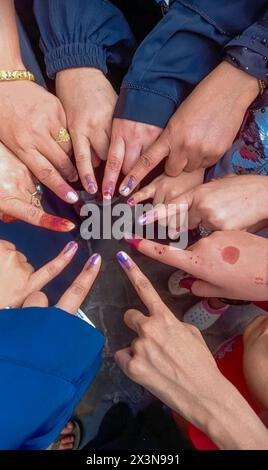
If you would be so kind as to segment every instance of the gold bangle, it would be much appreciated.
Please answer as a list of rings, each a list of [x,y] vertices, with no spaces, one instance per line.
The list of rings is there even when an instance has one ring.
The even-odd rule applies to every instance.
[[[35,81],[35,77],[34,74],[26,70],[0,70],[0,81],[23,81],[21,80],[28,81]]]
[[[264,81],[262,80],[258,80],[259,90],[259,91],[261,97],[264,93],[266,89],[266,85]]]

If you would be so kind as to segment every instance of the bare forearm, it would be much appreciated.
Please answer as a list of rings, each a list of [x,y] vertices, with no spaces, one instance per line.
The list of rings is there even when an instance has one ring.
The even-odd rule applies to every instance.
[[[22,60],[21,55],[18,32],[16,21],[16,17],[14,4],[14,0],[1,0],[0,5],[0,69],[20,69],[24,68]]]
[[[212,400],[206,414],[203,415],[201,426],[203,431],[207,434],[220,449],[225,450],[268,450],[268,430],[242,396],[232,384],[223,377],[219,379],[218,386],[215,386],[215,400]]]

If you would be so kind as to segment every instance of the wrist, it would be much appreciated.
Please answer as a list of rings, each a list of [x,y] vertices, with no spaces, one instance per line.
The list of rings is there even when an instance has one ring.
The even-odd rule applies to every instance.
[[[74,68],[66,69],[59,71],[56,75],[56,80],[68,79],[70,78],[72,79],[76,77],[80,77],[85,75],[88,77],[90,76],[95,77],[102,76],[100,77],[105,77],[104,73],[99,69],[92,67],[77,67],[79,68]]]
[[[11,57],[5,56],[1,56],[0,54],[0,70],[26,70],[26,68],[21,58],[22,57],[17,56]]]
[[[228,86],[232,88],[232,94],[238,103],[245,107],[246,110],[252,102],[256,99],[260,92],[258,79],[254,76],[250,75],[236,67],[225,61],[223,61],[218,67],[219,72],[224,76],[225,83],[229,84]]]

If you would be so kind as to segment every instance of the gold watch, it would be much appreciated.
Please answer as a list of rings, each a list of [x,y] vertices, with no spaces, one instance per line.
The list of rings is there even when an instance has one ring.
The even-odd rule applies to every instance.
[[[29,71],[25,70],[0,70],[0,81],[35,81],[35,77],[34,74]]]

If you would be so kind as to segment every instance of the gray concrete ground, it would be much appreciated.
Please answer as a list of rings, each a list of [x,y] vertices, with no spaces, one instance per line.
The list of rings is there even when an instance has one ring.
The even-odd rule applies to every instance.
[[[123,321],[123,314],[129,308],[139,308],[144,311],[144,307],[115,258],[115,254],[122,249],[130,254],[151,281],[165,302],[177,317],[181,318],[183,314],[197,299],[188,294],[178,301],[169,294],[167,287],[168,278],[174,269],[149,259],[132,249],[123,241],[119,242],[115,240],[102,240],[93,242],[92,250],[101,254],[103,258],[103,262],[100,275],[86,301],[83,306],[83,310],[96,326],[103,332],[107,339],[104,355],[104,363],[101,371],[79,405],[77,412],[84,424],[86,431],[84,442],[88,441],[96,435],[101,420],[107,410],[114,404],[120,401],[127,402],[133,410],[138,410],[146,406],[152,399],[149,393],[126,378],[116,365],[113,359],[114,353],[119,349],[127,346],[134,336],[130,330],[126,327]],[[247,322],[259,313],[259,309],[251,305],[232,307],[208,330],[204,336],[209,346],[212,350],[225,340],[242,331]]]

